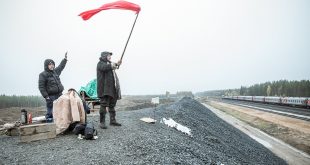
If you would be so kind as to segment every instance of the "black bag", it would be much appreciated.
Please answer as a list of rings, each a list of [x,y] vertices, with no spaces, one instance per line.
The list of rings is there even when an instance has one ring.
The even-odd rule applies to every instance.
[[[92,140],[93,139],[96,134],[97,136],[97,132],[94,128],[93,124],[91,123],[87,123],[85,129],[84,134],[84,138],[87,140]]]
[[[85,124],[79,124],[81,123],[77,124],[76,124],[72,132],[76,135],[80,134],[84,134],[85,130]]]

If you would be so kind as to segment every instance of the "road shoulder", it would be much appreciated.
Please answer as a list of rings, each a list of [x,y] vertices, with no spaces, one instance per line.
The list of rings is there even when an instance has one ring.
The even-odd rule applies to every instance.
[[[244,122],[237,119],[209,105],[205,104],[202,105],[204,105],[209,109],[214,112],[217,116],[221,118],[225,121],[243,132],[269,149],[278,156],[285,160],[290,164],[293,164],[308,165],[310,161],[310,157],[308,154],[301,151],[287,144],[282,141],[275,138],[261,131],[260,130],[249,125]]]

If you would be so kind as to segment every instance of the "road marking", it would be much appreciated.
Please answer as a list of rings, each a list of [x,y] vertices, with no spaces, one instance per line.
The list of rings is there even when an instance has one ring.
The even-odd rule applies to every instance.
[[[236,104],[234,105],[238,105],[246,107],[258,109],[266,111],[273,112],[281,114],[289,115],[302,118],[310,119],[310,116],[307,116],[295,114],[286,112],[278,111],[266,108],[257,107],[248,105],[240,104]]]

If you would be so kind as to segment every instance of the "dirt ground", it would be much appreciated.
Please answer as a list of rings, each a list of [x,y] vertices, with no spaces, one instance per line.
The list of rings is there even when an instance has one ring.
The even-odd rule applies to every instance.
[[[46,107],[34,107],[36,108],[30,107],[12,107],[10,108],[0,109],[0,125],[2,125],[9,122],[15,122],[21,119],[21,109],[25,109],[28,113],[32,113],[32,116],[35,117],[40,116],[44,116],[46,113]],[[121,111],[136,110],[145,108],[154,107],[154,106],[151,102],[151,98],[156,96],[123,96],[123,98],[117,102],[116,109],[116,111]],[[160,104],[165,104],[170,103],[175,101],[172,99],[160,99]],[[93,110],[93,114],[97,112],[99,108],[98,104]],[[93,106],[89,105],[90,109],[91,108]]]
[[[310,122],[283,116],[266,112],[264,112],[248,108],[233,105],[229,104],[212,101],[206,101],[205,103],[220,110],[237,118],[245,122],[254,127],[259,129],[272,136],[277,138],[294,147],[309,154],[310,154]]]
[[[14,122],[20,120],[21,116],[21,109],[25,109],[28,113],[31,113],[33,117],[40,116],[44,116],[46,112],[46,108],[44,107],[37,107],[33,108],[25,107],[12,107],[10,108],[0,109],[0,125],[2,125],[9,122]]]

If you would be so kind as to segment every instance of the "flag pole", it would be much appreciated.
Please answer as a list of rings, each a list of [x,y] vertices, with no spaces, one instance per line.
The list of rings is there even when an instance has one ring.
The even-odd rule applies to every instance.
[[[125,46],[121,57],[120,60],[121,62],[123,58],[125,52],[130,38],[134,28],[136,21],[138,17],[139,13],[138,14],[137,12],[136,17],[134,22],[130,33]],[[119,66],[118,67],[119,69]]]

